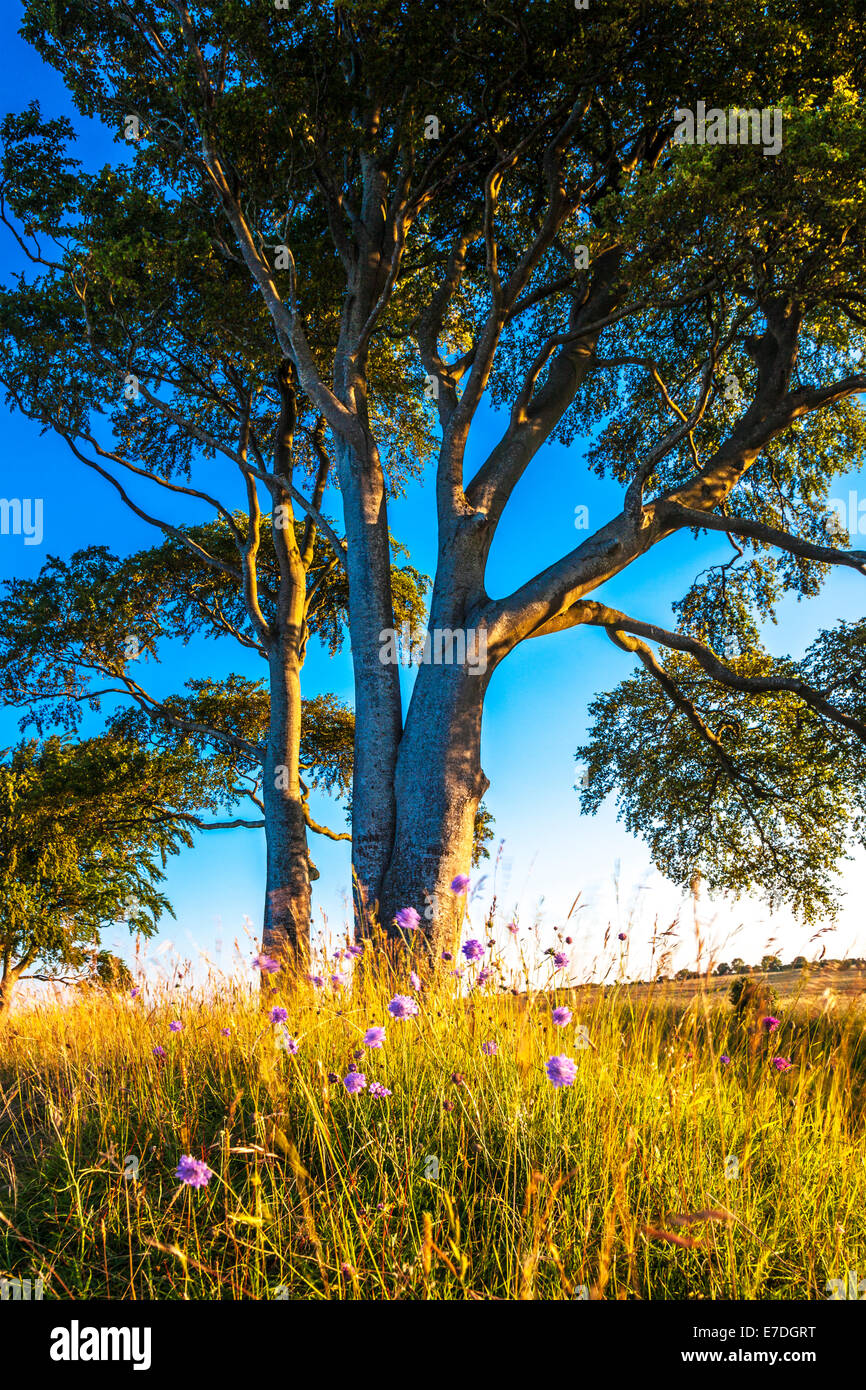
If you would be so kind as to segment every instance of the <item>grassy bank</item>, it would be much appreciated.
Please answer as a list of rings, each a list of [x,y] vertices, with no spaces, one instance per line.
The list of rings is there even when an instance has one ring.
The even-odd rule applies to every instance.
[[[0,1048],[0,1275],[43,1279],[46,1298],[643,1298],[827,1298],[826,1282],[866,1268],[866,1144],[863,1125],[866,1043],[857,1013],[778,1007],[779,1029],[765,1033],[757,1017],[738,1020],[721,997],[697,993],[688,1007],[619,990],[512,997],[483,986],[458,1000],[450,975],[410,984],[407,967],[383,960],[351,989],[304,985],[298,997],[268,999],[287,1010],[286,1024],[274,1023],[246,987],[84,997],[67,1006],[40,1004],[19,1010],[6,1025]],[[213,1176],[197,1189],[174,1176],[183,1154],[203,1161]],[[547,1059],[561,1054],[575,1062],[574,1084],[555,1087],[547,1075]],[[417,1000],[418,1014],[400,1021],[387,1011],[396,993]],[[570,1004],[574,1017],[561,1028],[551,1020],[554,1005]],[[385,1027],[383,1047],[364,1047],[366,1028]],[[343,1083],[354,1065],[367,1085],[352,1095]]]

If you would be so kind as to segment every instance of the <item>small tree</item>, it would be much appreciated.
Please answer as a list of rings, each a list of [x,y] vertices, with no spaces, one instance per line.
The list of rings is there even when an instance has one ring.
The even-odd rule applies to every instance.
[[[716,976],[727,976],[734,972],[731,965],[726,962],[720,962],[717,966],[714,972]]]
[[[765,1011],[775,1007],[777,1000],[776,991],[765,981],[757,980],[744,976],[740,976],[732,982],[729,992],[729,999],[737,1015],[742,1019],[751,1012]]]
[[[771,972],[780,971],[783,967],[780,957],[776,955],[765,954],[762,958],[760,968],[762,971]]]
[[[192,842],[183,807],[184,787],[192,782],[189,754],[151,753],[117,739],[103,737],[75,743],[54,737],[40,745],[34,741],[3,752],[0,767],[0,1019],[9,1010],[16,985],[23,977],[77,983],[90,979],[122,984],[125,966],[100,948],[100,931],[109,923],[126,919],[131,932],[152,936],[163,912],[172,908],[159,889],[166,857]]]

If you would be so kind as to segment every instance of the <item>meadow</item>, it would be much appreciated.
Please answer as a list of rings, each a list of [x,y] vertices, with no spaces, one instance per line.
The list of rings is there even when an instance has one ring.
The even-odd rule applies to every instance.
[[[323,973],[287,991],[277,973],[192,987],[176,980],[121,993],[91,990],[62,1005],[44,1000],[16,1008],[0,1036],[0,1276],[43,1280],[44,1298],[75,1299],[823,1299],[866,1265],[866,1041],[858,998],[782,994],[769,1023],[758,1008],[735,1014],[723,990],[693,982],[688,999],[645,988],[563,989],[554,961],[536,988],[503,987],[493,949],[482,939],[483,955],[465,962],[459,983],[449,963],[414,964],[399,944],[368,944],[359,962],[345,955],[316,967]]]

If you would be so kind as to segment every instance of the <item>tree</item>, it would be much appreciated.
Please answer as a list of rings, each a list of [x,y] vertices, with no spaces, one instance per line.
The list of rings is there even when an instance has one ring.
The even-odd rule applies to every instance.
[[[22,978],[108,981],[122,979],[124,966],[99,946],[101,930],[112,921],[127,920],[131,932],[152,936],[163,912],[171,908],[159,887],[167,857],[191,842],[185,808],[185,788],[191,781],[191,755],[147,754],[136,746],[107,736],[75,743],[54,736],[40,745],[34,740],[2,753],[0,778],[0,1018],[9,1010],[16,985]]]
[[[434,896],[432,937],[449,944],[461,918],[449,882],[469,865],[477,808],[487,786],[479,754],[484,696],[495,671],[521,641],[596,626],[641,663],[641,674],[595,704],[583,809],[615,793],[628,826],[646,837],[660,866],[684,884],[700,871],[710,887],[758,888],[810,915],[831,907],[831,878],[852,825],[860,835],[865,719],[857,623],[824,632],[805,660],[775,659],[762,649],[758,627],[785,593],[815,594],[830,566],[865,567],[830,521],[828,486],[862,456],[864,237],[863,20],[814,6],[792,15],[789,0],[701,7],[609,0],[579,12],[542,2],[417,7],[355,0],[322,9],[294,0],[280,12],[218,0],[193,6],[72,1],[61,18],[49,0],[29,0],[24,32],[63,76],[81,110],[130,135],[131,167],[90,181],[69,165],[56,122],[17,142],[5,165],[9,206],[24,230],[60,242],[63,256],[36,285],[19,286],[6,300],[3,380],[19,407],[117,468],[137,464],[96,442],[84,418],[96,402],[114,404],[123,375],[170,382],[172,399],[141,385],[142,407],[115,425],[163,481],[190,442],[236,463],[248,484],[297,503],[326,535],[318,507],[298,496],[283,452],[269,471],[253,445],[264,430],[250,419],[262,358],[278,349],[285,366],[277,438],[289,438],[292,409],[326,423],[342,502],[349,627],[355,676],[353,859],[361,930],[372,903],[388,926],[397,908]],[[589,466],[623,485],[623,507],[544,570],[497,599],[485,587],[487,559],[506,506],[544,443],[590,435]],[[435,407],[437,563],[428,622],[451,656],[421,664],[404,720],[396,663],[379,658],[395,619],[387,503],[414,440],[419,458],[433,446],[424,398]],[[678,606],[676,627],[664,629],[589,596],[668,539],[716,532],[731,539],[732,559],[698,578]],[[295,681],[296,625],[288,598],[268,653],[275,689]],[[468,478],[466,444],[483,400],[505,410],[506,427]],[[693,145],[683,118],[711,91],[715,106]],[[245,560],[249,621],[258,622]],[[225,308],[213,284],[231,286]],[[208,333],[188,341],[200,316]]]
[[[765,954],[762,958],[760,966],[761,970],[767,972],[775,972],[783,969],[781,960],[778,955]]]
[[[748,965],[741,958],[737,957],[732,962],[732,969],[735,974],[743,974],[748,973],[749,969]]]
[[[720,962],[713,973],[717,976],[723,976],[730,975],[733,971],[732,966],[725,962]]]
[[[228,522],[181,527],[160,546],[119,559],[100,546],[76,553],[67,561],[51,558],[36,579],[7,582],[0,604],[0,687],[7,703],[25,707],[24,727],[32,723],[40,733],[53,724],[77,731],[85,711],[109,706],[109,731],[146,748],[196,752],[186,799],[223,817],[213,822],[189,813],[187,822],[197,830],[266,827],[270,691],[266,682],[233,675],[224,681],[192,680],[183,693],[157,697],[148,689],[147,663],[158,662],[164,643],[200,635],[265,653],[243,630],[244,593],[230,571],[233,540]],[[273,896],[266,898],[264,949],[281,957],[287,948],[304,956],[309,948],[309,880],[318,874],[308,855],[306,829],[336,839],[350,839],[348,831],[334,831],[316,821],[308,808],[313,788],[347,796],[351,779],[353,713],[332,694],[301,701],[298,690],[300,730],[293,766],[273,765],[274,791],[286,791],[295,777],[298,830],[292,837],[272,831],[268,841],[271,859],[283,853],[289,861],[283,873],[296,886],[287,908],[297,931],[277,930]],[[346,600],[344,576],[327,547],[314,537],[307,553],[298,523],[297,548],[306,555],[305,641],[316,635],[334,654],[344,638]],[[273,545],[267,534],[260,541],[255,571],[260,607],[271,623],[280,574]],[[395,608],[411,627],[417,626],[425,580],[413,568],[395,568]],[[206,553],[226,564],[223,572],[203,566],[197,552]],[[268,876],[267,894],[278,893],[273,869]],[[248,814],[223,819],[246,806]]]

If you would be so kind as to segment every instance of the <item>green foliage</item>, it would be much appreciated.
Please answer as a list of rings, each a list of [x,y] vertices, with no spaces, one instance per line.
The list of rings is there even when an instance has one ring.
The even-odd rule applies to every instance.
[[[849,841],[864,842],[864,790],[866,783],[866,749],[857,735],[827,721],[792,693],[744,694],[710,680],[689,656],[671,652],[664,664],[665,672],[717,741],[709,741],[684,711],[673,706],[656,679],[644,669],[592,703],[589,739],[576,756],[589,767],[589,781],[581,796],[584,810],[595,811],[608,793],[616,795],[619,815],[631,832],[644,838],[660,868],[685,887],[699,870],[709,890],[764,891],[773,903],[787,902],[809,921],[833,910],[839,893],[833,877],[847,856]],[[784,674],[820,680],[822,671],[833,670],[834,700],[846,712],[866,714],[866,695],[859,656],[864,640],[863,623],[821,634],[801,662],[773,661],[760,652],[727,663],[741,676]]]
[[[0,769],[0,955],[5,971],[27,968],[35,961],[54,973],[83,968],[95,957],[99,978],[108,978],[113,967],[107,956],[99,957],[100,931],[110,923],[127,919],[130,931],[149,937],[169,904],[159,888],[167,858],[192,840],[181,809],[191,778],[192,754],[148,753],[135,744],[105,737],[74,743],[53,737],[40,745],[32,741],[4,753]]]
[[[776,1007],[778,1003],[778,995],[774,988],[765,981],[753,979],[745,975],[740,975],[732,982],[728,994],[729,999],[739,1017]]]

